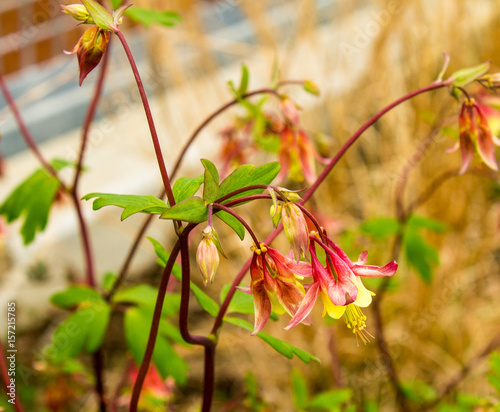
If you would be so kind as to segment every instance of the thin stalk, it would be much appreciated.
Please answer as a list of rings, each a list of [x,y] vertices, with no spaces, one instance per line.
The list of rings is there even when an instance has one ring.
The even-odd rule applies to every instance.
[[[82,128],[82,134],[74,179],[73,182],[72,190],[76,192],[79,180],[82,170],[84,155],[88,139],[89,131],[97,109],[98,103],[101,97],[106,76],[110,52],[109,48],[110,44],[109,42],[106,51],[101,62],[101,70],[94,91],[92,99],[88,107]]]
[[[6,393],[8,392],[7,386],[11,385],[7,365],[5,359],[6,359],[2,343],[0,336],[0,373],[3,384],[3,387]],[[16,394],[14,406],[16,412],[24,412],[18,397],[18,391],[16,388]]]
[[[177,241],[171,252],[163,273],[158,290],[158,295],[156,300],[150,332],[143,360],[140,366],[135,384],[134,385],[130,403],[130,412],[137,412],[138,404],[142,387],[150,365],[158,332],[162,310],[167,288],[171,273],[180,249],[180,241]]]
[[[228,207],[224,205],[217,203],[213,203],[212,205],[214,209],[222,210],[236,218],[243,225],[254,241],[255,244],[258,248],[259,242],[255,234],[246,221],[238,214]]]
[[[99,349],[93,356],[93,365],[95,373],[96,382],[95,384],[96,390],[99,400],[99,412],[106,412],[107,408],[106,407],[106,403],[104,394],[105,390],[104,391],[103,372],[103,357],[102,350]]]
[[[155,152],[163,183],[169,204],[171,206],[176,205],[167,171],[162,153],[160,144],[150,107],[138,69],[133,56],[124,36],[119,30],[115,32],[122,44],[128,59],[136,81],[145,112],[152,139]]]
[[[24,121],[13,97],[6,86],[4,79],[0,72],[0,87],[7,103],[13,114],[24,140],[29,148],[34,154],[44,168],[60,182],[62,188],[66,190],[66,187],[59,177],[57,172],[44,157],[33,138]]]

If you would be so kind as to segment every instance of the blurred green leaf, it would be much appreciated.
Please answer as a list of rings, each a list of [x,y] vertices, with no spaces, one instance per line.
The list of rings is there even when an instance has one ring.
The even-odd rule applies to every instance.
[[[152,312],[142,308],[134,307],[126,310],[124,319],[125,331],[125,337],[127,345],[136,363],[141,364],[146,348],[150,329],[152,322]],[[163,379],[171,375],[177,383],[181,385],[185,384],[187,377],[188,365],[174,350],[166,338],[160,333],[157,338],[154,349],[152,360]]]
[[[417,403],[422,404],[430,402],[436,399],[438,395],[436,389],[424,382],[416,379],[412,381],[407,381],[402,383],[402,389],[406,396],[411,400]]]
[[[500,353],[494,351],[489,358],[489,364],[492,370],[488,373],[487,377],[489,382],[491,386],[495,388],[499,395],[500,393]]]
[[[93,202],[93,210],[97,210],[106,206],[115,206],[124,208],[121,217],[121,221],[132,215],[139,212],[153,214],[159,214],[168,209],[168,205],[160,199],[150,195],[128,195],[103,193],[93,192],[95,193],[90,193],[81,198],[84,200],[88,200],[93,198],[97,198]]]
[[[433,275],[432,267],[439,263],[439,255],[436,249],[426,242],[416,230],[408,229],[405,233],[403,241],[406,259],[409,265],[413,267],[417,272],[422,280],[427,284],[431,283]]]
[[[447,230],[447,226],[443,223],[437,220],[416,215],[412,215],[408,221],[407,225],[411,229],[418,229],[422,228],[427,229],[439,233],[441,233]]]
[[[57,327],[54,333],[52,342],[49,346],[48,354],[49,352],[55,361],[60,361],[66,358],[72,358],[78,356],[83,349],[88,353],[94,353],[101,345],[105,335],[111,311],[110,306],[104,301],[90,303],[85,307],[79,309],[73,313],[62,323]]]
[[[459,138],[459,131],[457,127],[449,126],[443,126],[441,129],[441,133],[444,135],[458,140]]]
[[[157,298],[158,293],[157,289],[149,285],[141,284],[129,288],[118,291],[113,297],[112,301],[115,303],[129,303],[144,307],[154,308]],[[174,293],[168,293],[164,301],[162,309],[162,315],[166,317],[170,317],[178,313],[180,305],[180,294]]]
[[[303,86],[304,90],[307,92],[316,96],[319,96],[320,94],[320,90],[316,84],[310,80],[305,80]]]
[[[183,201],[166,210],[161,214],[161,218],[164,219],[178,220],[193,223],[200,223],[208,219],[208,211],[207,206],[205,202],[202,198],[194,196]]]
[[[123,0],[111,0],[112,8],[115,10],[119,8],[122,4]]]
[[[298,369],[294,369],[291,374],[292,399],[295,409],[302,410],[306,407],[308,400],[309,395],[308,394],[307,384],[306,381]]]
[[[483,63],[476,66],[459,70],[453,73],[450,77],[450,79],[454,79],[453,86],[458,87],[462,87],[474,81],[480,77],[488,71],[491,65],[490,61]]]
[[[61,292],[55,294],[50,298],[51,303],[62,308],[68,309],[73,308],[84,302],[105,302],[101,296],[97,291],[90,287],[86,286],[72,286],[67,289]]]
[[[237,289],[229,305],[227,312],[228,314],[231,313],[254,314],[254,305],[252,296]],[[231,285],[224,285],[221,291],[220,298],[221,305],[226,297]]]
[[[309,402],[308,407],[313,408],[321,408],[328,411],[338,410],[341,405],[347,402],[351,399],[352,393],[350,389],[338,389],[324,392],[317,395]]]
[[[277,175],[279,173],[280,167],[279,162],[273,162],[256,167],[252,165],[244,165],[240,166],[235,170],[220,184],[219,193],[219,198],[224,196],[234,191],[250,185],[269,185]],[[262,193],[265,189],[256,189],[239,194],[232,197],[229,199],[235,199],[254,194]]]
[[[376,218],[369,219],[362,223],[360,227],[361,233],[368,235],[378,240],[382,240],[394,235],[400,230],[400,225],[396,218],[382,217],[378,217]]]
[[[177,13],[173,11],[164,11],[138,7],[135,6],[130,8],[125,11],[125,15],[137,22],[147,27],[151,26],[152,24],[156,24],[164,26],[170,27],[174,26],[182,21],[181,16]]]
[[[173,186],[172,190],[176,203],[180,202],[195,195],[195,194],[203,182],[204,178],[204,174],[194,178],[186,177],[182,177],[176,180]]]
[[[5,216],[8,223],[12,222],[23,216],[24,220],[21,229],[21,234],[25,245],[30,243],[34,240],[36,233],[44,230],[48,221],[50,209],[56,197],[60,185],[57,179],[44,169],[38,169],[18,186],[9,196],[0,207],[0,214]],[[72,164],[61,160],[55,160],[50,163],[55,170],[60,170],[64,167]]]
[[[217,170],[213,163],[206,159],[200,159],[205,169],[204,177],[203,200],[207,203],[212,203],[216,200],[218,196],[219,186],[219,175]]]
[[[111,272],[107,272],[104,276],[101,285],[102,289],[107,293],[111,290],[118,278],[118,274]]]
[[[268,334],[263,332],[259,332],[256,336],[263,340],[279,353],[288,358],[292,359],[294,355],[304,362],[309,364],[312,359],[313,361],[320,362],[318,358],[311,354],[283,341]],[[253,331],[253,326],[249,323],[242,319],[237,318],[233,317],[225,317],[225,321],[233,324],[249,331]]]
[[[242,96],[247,92],[249,80],[249,74],[247,66],[244,64],[242,64],[242,73],[241,78],[240,85],[238,89],[238,96]]]

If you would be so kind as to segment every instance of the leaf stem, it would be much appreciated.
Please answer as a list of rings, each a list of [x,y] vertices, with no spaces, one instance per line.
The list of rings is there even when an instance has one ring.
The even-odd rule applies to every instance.
[[[154,148],[163,183],[169,204],[171,206],[175,205],[175,200],[173,194],[172,189],[163,157],[160,144],[150,107],[138,69],[133,56],[126,40],[122,33],[119,30],[115,32],[122,44],[128,59],[136,81],[146,116],[151,135]]]
[[[255,234],[251,228],[245,220],[238,214],[228,207],[222,204],[217,203],[213,203],[212,206],[216,209],[222,210],[236,218],[245,228],[252,238],[256,246],[258,246],[259,242]]]

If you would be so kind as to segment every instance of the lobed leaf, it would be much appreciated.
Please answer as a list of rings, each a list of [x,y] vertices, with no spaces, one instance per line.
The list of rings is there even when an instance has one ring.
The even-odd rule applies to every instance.
[[[203,200],[208,204],[213,203],[217,199],[219,190],[219,175],[217,170],[213,163],[206,159],[200,159],[205,169],[204,175],[204,179]]]
[[[114,25],[114,20],[112,15],[102,6],[94,0],[81,0],[84,5],[87,9],[92,18],[97,26],[102,29],[106,30],[110,30]]]
[[[178,220],[193,223],[200,223],[208,219],[208,210],[205,201],[201,198],[194,196],[183,201],[166,210],[161,214],[161,218],[164,219]]]
[[[86,286],[72,286],[62,292],[59,292],[53,295],[50,299],[51,303],[62,308],[69,309],[77,306],[85,302],[93,302],[97,301],[104,302],[102,296],[94,289],[90,287]]]
[[[160,199],[150,195],[131,195],[113,194],[93,192],[82,197],[83,200],[88,200],[93,198],[97,198],[93,202],[93,210],[98,210],[103,207],[108,206],[116,206],[124,209],[121,216],[121,221],[132,215],[141,212],[151,214],[159,214],[168,209],[168,205]]]
[[[215,215],[217,217],[225,223],[238,235],[241,240],[243,240],[245,236],[245,228],[243,225],[237,218],[223,210],[219,210]]]
[[[182,177],[176,180],[175,184],[173,185],[172,190],[176,203],[182,202],[182,201],[195,195],[202,183],[204,179],[204,174],[194,178],[186,177]]]
[[[269,185],[277,175],[279,173],[280,167],[279,162],[272,162],[261,166],[245,165],[240,166],[236,169],[220,184],[219,193],[219,197],[224,196],[234,191],[250,185]],[[229,200],[235,199],[254,194],[261,194],[265,189],[256,189],[254,190],[248,191],[232,197]]]

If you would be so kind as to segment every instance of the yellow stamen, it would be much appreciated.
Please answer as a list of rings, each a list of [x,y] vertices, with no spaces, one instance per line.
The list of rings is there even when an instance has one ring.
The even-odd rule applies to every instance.
[[[370,341],[369,337],[374,338],[369,332],[365,330],[366,325],[365,321],[366,317],[358,306],[354,304],[348,304],[345,311],[344,315],[344,319],[348,328],[352,330],[355,335],[356,333],[356,339],[357,341],[358,335],[364,344]]]

